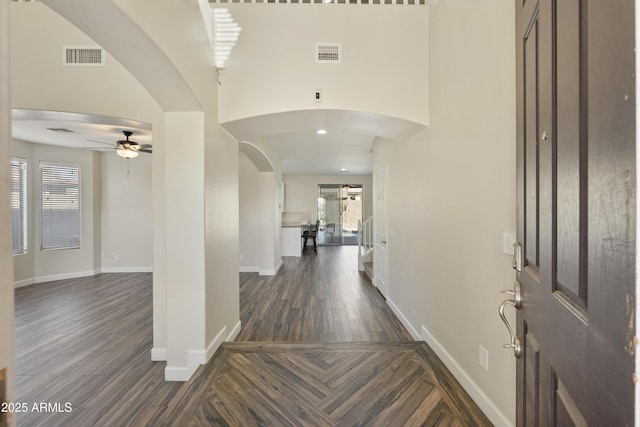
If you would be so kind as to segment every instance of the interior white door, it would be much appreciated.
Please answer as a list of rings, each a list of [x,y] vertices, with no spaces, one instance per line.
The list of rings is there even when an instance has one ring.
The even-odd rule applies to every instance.
[[[387,285],[387,200],[386,196],[387,178],[387,173],[386,168],[376,173],[374,177],[375,200],[374,211],[375,244],[374,253],[374,277],[373,282],[380,292],[386,298],[388,292]]]

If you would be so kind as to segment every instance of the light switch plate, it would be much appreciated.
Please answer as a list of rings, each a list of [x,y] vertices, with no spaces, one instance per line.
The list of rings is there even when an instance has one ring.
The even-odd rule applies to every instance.
[[[513,245],[516,243],[516,233],[514,232],[503,232],[503,252],[506,254],[513,255],[514,249]]]

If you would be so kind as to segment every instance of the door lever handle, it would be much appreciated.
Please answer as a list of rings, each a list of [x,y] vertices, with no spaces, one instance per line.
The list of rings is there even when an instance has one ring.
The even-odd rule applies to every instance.
[[[516,309],[520,309],[522,304],[521,287],[520,283],[516,280],[514,283],[513,289],[509,289],[500,291],[502,293],[508,294],[513,296],[513,300],[511,300],[515,303],[513,304]]]
[[[505,316],[504,310],[507,305],[511,305],[516,308],[516,300],[506,299],[500,305],[499,310],[499,314],[509,333],[510,337],[510,342],[502,346],[506,349],[511,348],[514,350],[514,357],[519,358],[521,354],[521,346],[519,338],[513,332],[511,326]]]

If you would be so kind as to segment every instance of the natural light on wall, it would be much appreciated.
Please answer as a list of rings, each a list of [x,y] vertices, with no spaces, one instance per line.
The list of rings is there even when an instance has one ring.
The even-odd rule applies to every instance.
[[[216,68],[220,69],[224,68],[224,64],[228,59],[238,39],[241,28],[233,19],[228,9],[212,9],[213,19],[214,41],[214,50],[215,54]]]

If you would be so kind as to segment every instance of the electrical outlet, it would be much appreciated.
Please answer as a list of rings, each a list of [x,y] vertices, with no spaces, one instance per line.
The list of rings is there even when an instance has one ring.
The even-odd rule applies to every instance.
[[[479,345],[479,359],[478,359],[480,366],[482,366],[487,372],[488,370],[488,352],[486,348],[485,348],[481,345]]]

